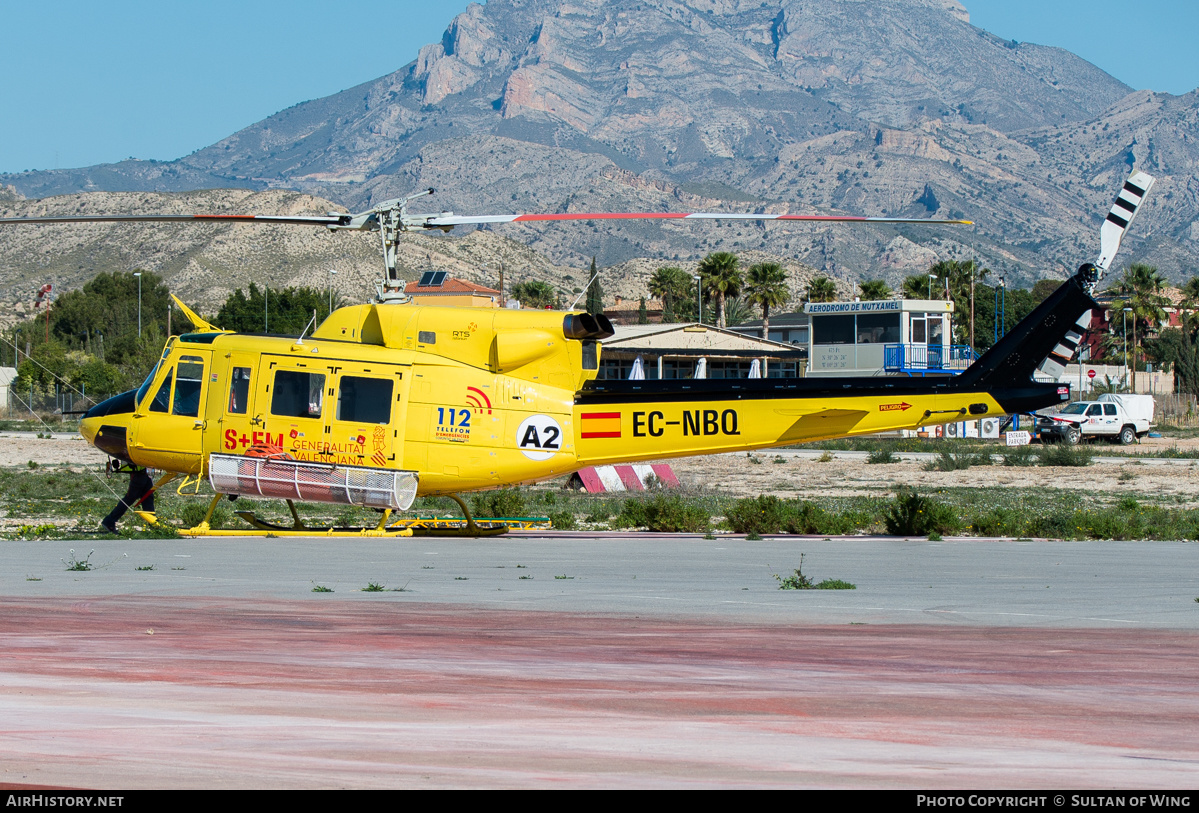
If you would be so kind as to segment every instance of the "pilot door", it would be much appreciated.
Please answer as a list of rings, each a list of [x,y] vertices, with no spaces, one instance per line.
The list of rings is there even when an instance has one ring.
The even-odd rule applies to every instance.
[[[131,449],[136,457],[151,467],[191,473],[200,473],[203,457],[203,441],[207,423],[202,414],[208,387],[208,376],[211,366],[211,350],[188,347],[182,349],[176,344],[159,376],[153,396],[144,401],[139,407],[131,436]]]

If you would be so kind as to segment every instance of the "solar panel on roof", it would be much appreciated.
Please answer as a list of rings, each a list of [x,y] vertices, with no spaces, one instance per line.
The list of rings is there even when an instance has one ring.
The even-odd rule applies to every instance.
[[[424,287],[432,287],[441,286],[444,282],[448,273],[447,271],[442,271],[430,270],[422,273],[417,286]]]

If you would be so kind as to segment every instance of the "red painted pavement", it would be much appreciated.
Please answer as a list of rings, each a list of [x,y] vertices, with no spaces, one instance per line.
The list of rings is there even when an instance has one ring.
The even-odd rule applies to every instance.
[[[530,612],[496,612],[416,603],[391,595],[351,601],[319,596],[303,601],[148,598],[0,601],[0,749],[4,783],[82,787],[793,786],[952,788],[1027,787],[1194,787],[1199,781],[1199,673],[1195,633],[1156,630],[1000,629],[924,626],[787,627],[697,623]]]

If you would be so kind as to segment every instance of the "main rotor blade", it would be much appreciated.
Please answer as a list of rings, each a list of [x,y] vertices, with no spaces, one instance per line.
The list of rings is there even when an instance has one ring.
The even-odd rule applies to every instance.
[[[163,223],[174,222],[208,222],[265,223],[335,227],[342,226],[349,223],[351,215],[328,215],[318,216],[312,215],[290,216],[262,215],[221,215],[194,214],[190,215],[91,215],[0,218],[0,225],[8,224],[47,225],[73,223],[137,222]]]
[[[604,220],[728,220],[751,221],[798,221],[836,223],[862,223],[936,225],[970,225],[973,221],[850,216],[709,212],[680,213],[642,212],[594,212],[589,213],[509,214],[499,215],[457,216],[450,213],[410,215],[404,216],[401,228],[433,229],[440,228],[447,229],[460,225],[501,224],[505,223]],[[269,215],[199,214],[167,215],[88,215],[0,218],[0,225],[50,225],[76,223],[203,223],[221,222],[320,226],[332,229],[375,229],[379,226],[376,212],[372,211],[358,215],[342,214],[288,216]]]
[[[645,219],[651,220],[672,219],[769,221],[773,220],[796,221],[899,224],[946,224],[969,225],[974,221],[850,216],[706,212],[683,213],[637,212],[619,213],[602,212],[598,213],[519,214],[473,216],[435,215],[425,217],[422,224],[433,228],[446,226],[530,222],[585,220],[622,220]]]

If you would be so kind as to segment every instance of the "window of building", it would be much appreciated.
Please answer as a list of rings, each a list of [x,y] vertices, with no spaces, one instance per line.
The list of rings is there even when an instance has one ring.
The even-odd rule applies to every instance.
[[[853,344],[855,336],[855,319],[853,315],[824,315],[814,318],[812,323],[813,337],[813,343],[817,345],[840,344]]]
[[[862,344],[887,343],[896,344],[900,342],[900,314],[858,314],[857,319],[857,343]]]

